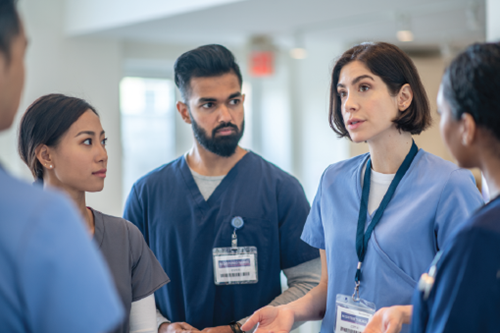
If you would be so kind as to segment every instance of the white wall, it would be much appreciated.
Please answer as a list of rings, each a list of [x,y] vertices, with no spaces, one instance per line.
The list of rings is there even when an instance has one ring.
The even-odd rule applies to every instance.
[[[89,195],[87,204],[106,213],[121,215],[121,151],[120,142],[118,86],[121,75],[121,50],[118,42],[102,40],[78,39],[68,39],[63,34],[63,0],[21,0],[19,6],[29,41],[26,59],[26,83],[23,97],[16,121],[12,128],[0,136],[0,160],[11,172],[32,182],[31,174],[18,156],[16,148],[17,132],[21,115],[34,100],[42,95],[57,92],[84,98],[97,108],[104,128],[109,139],[108,151],[109,155],[108,172],[104,189],[101,193]]]

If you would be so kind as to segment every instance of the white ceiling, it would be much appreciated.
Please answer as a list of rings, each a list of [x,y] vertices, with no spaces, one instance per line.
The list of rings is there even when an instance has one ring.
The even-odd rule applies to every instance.
[[[90,35],[139,41],[182,44],[222,43],[232,45],[242,45],[248,42],[251,35],[264,34],[272,36],[277,43],[291,44],[294,34],[303,35],[307,41],[334,42],[350,43],[373,40],[381,40],[398,44],[396,37],[399,16],[408,14],[415,38],[413,42],[399,44],[408,48],[435,47],[446,44],[456,47],[461,47],[476,41],[485,41],[485,4],[483,0],[357,0],[247,0],[133,24],[96,32]]]

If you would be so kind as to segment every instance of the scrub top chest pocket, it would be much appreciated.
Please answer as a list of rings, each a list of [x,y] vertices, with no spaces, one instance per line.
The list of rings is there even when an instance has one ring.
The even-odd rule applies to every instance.
[[[257,248],[254,246],[238,246],[238,232],[242,232],[245,222],[242,217],[236,216],[231,219],[231,226],[233,229],[232,238],[227,240],[229,247],[217,247],[213,249],[214,281],[215,285],[253,284],[258,282],[258,277]]]

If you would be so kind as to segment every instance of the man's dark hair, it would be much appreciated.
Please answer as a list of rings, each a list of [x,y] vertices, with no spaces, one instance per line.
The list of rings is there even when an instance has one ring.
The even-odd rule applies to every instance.
[[[10,61],[12,40],[17,36],[18,36],[21,30],[21,23],[17,12],[16,5],[17,0],[0,0],[0,51],[5,57],[8,63]]]
[[[499,142],[500,140],[500,43],[478,43],[470,46],[453,60],[446,70],[443,77],[442,83],[443,95],[450,106],[451,112],[456,121],[460,119],[464,113],[470,114],[478,126],[489,130]]]
[[[431,124],[431,117],[428,99],[424,88],[422,84],[416,68],[409,56],[396,46],[388,43],[380,42],[375,43],[363,43],[355,46],[345,52],[341,56],[337,61],[332,72],[332,79],[330,93],[330,97],[329,120],[331,128],[341,137],[351,138],[345,126],[342,114],[340,97],[337,92],[337,86],[342,68],[346,65],[354,61],[360,61],[374,74],[380,77],[387,86],[391,95],[396,96],[404,84],[409,84],[413,92],[413,99],[410,105],[404,112],[400,112],[398,117],[393,120],[397,129],[414,134],[419,134]]]
[[[93,107],[84,100],[79,98],[66,96],[61,94],[50,94],[41,97],[31,104],[22,118],[19,132],[18,145],[18,150],[22,160],[26,163],[36,180],[43,182],[43,167],[36,157],[36,150],[41,145],[46,145],[50,147],[57,146],[61,138],[76,121],[89,109],[98,115],[94,107]]]
[[[241,87],[242,81],[242,76],[238,65],[235,60],[234,56],[228,49],[221,45],[215,44],[211,44],[202,46],[184,53],[176,61],[174,65],[175,82],[181,93],[184,102],[187,102],[190,94],[190,82],[193,77],[212,77],[221,75],[232,72],[237,76]]]

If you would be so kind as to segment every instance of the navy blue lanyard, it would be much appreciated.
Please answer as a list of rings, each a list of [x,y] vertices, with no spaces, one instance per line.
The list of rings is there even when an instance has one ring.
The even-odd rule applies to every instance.
[[[363,184],[362,195],[360,206],[356,237],[356,250],[359,261],[355,278],[356,286],[355,292],[358,291],[361,278],[361,265],[365,256],[368,242],[374,229],[379,222],[384,212],[393,196],[398,185],[406,173],[418,152],[418,148],[413,140],[411,150],[407,155],[396,173],[394,178],[391,183],[378,208],[372,221],[365,232],[364,231],[367,215],[367,211],[370,188],[371,174],[371,159],[368,159],[366,166]]]

